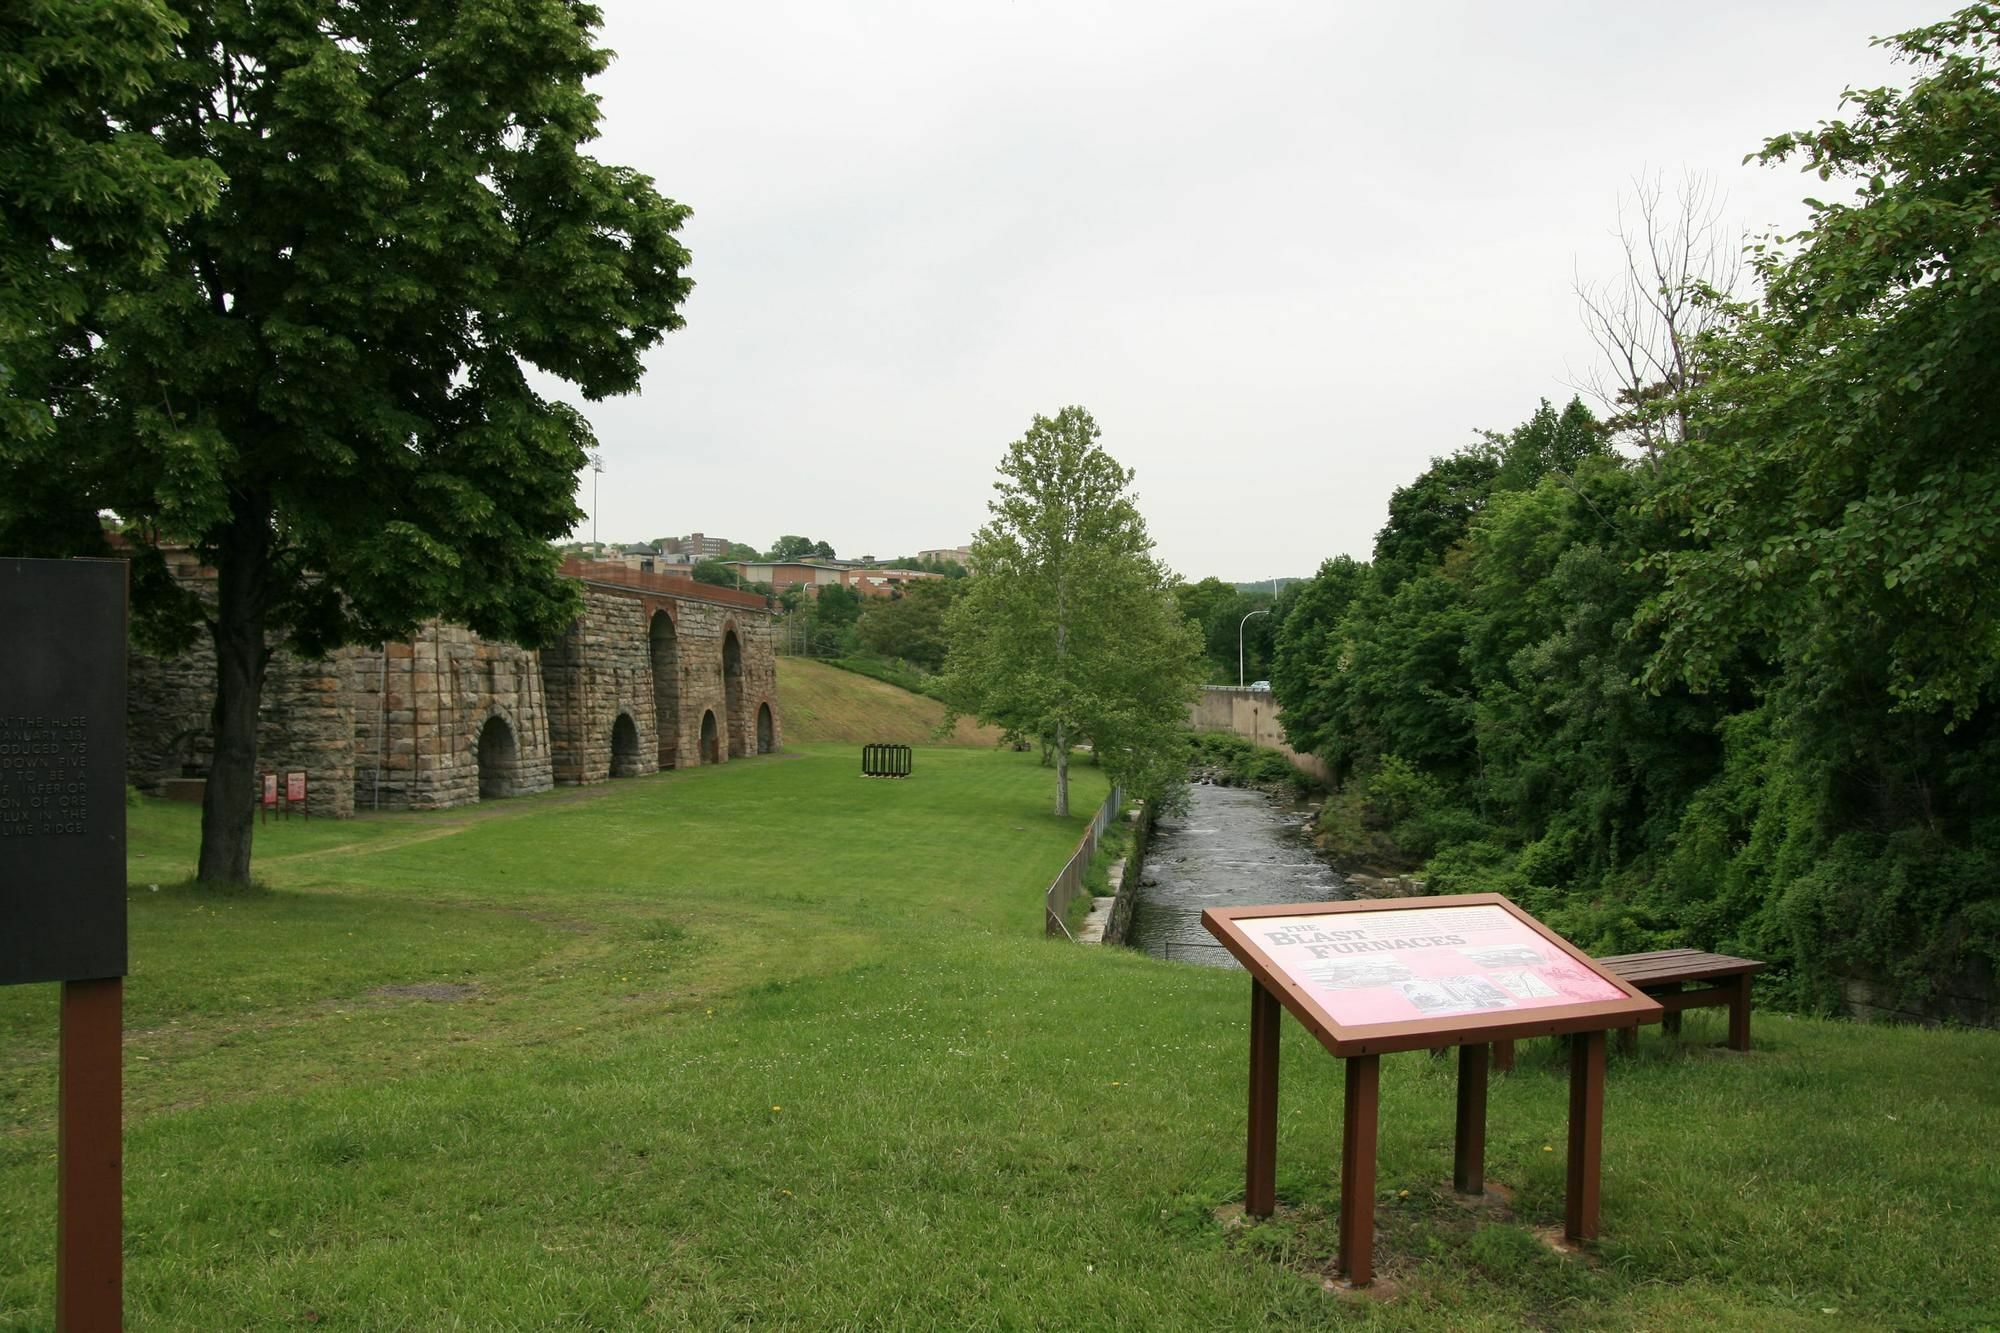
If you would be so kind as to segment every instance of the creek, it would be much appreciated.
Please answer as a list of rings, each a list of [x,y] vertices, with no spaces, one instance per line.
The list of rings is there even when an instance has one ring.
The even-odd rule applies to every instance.
[[[1256,790],[1195,784],[1187,814],[1158,820],[1147,850],[1143,878],[1127,943],[1153,956],[1220,967],[1239,966],[1200,924],[1200,913],[1208,907],[1335,900],[1351,897],[1343,878],[1321,859],[1304,831],[1308,810]]]

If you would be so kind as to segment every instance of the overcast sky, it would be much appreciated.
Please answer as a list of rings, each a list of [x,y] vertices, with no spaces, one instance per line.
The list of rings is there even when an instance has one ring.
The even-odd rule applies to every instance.
[[[643,170],[694,213],[684,232],[697,285],[682,329],[652,352],[642,394],[588,406],[605,458],[597,532],[607,542],[704,532],[763,547],[784,531],[830,540],[843,556],[959,545],[984,521],[996,462],[1035,414],[1082,403],[1100,423],[1104,447],[1129,467],[1159,552],[1181,574],[1242,580],[1308,574],[1328,555],[1367,555],[1391,491],[1482,428],[1510,429],[1546,398],[1566,400],[1593,362],[1572,286],[1616,274],[1615,217],[1635,174],[1712,172],[1742,226],[1798,225],[1813,179],[1740,163],[1766,136],[1834,114],[1841,89],[1908,78],[1867,40],[1944,17],[1947,3],[1426,4],[932,3],[697,3],[603,0],[613,68],[599,81],[606,121],[597,156]]]

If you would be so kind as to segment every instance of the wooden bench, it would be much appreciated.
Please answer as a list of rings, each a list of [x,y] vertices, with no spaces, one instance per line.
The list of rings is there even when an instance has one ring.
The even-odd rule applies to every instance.
[[[1728,1047],[1741,1052],[1750,1048],[1751,977],[1767,965],[1761,961],[1716,954],[1688,948],[1678,949],[1606,957],[1596,960],[1608,970],[1662,1004],[1664,1031],[1679,1032],[1681,1011],[1692,1008],[1725,1006],[1730,1010]],[[1503,1071],[1514,1067],[1513,1042],[1495,1043],[1494,1065]],[[1617,1043],[1627,1054],[1637,1049],[1637,1026],[1621,1029]],[[1694,989],[1682,989],[1689,983],[1710,983]]]

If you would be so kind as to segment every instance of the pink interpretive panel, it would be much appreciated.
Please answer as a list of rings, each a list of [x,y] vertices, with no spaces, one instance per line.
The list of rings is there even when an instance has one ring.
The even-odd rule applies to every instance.
[[[1658,1019],[1661,1007],[1499,894],[1223,908],[1204,911],[1203,922],[1249,971],[1336,1055],[1378,1053],[1430,1045],[1488,1041],[1617,1027]]]
[[[1526,1009],[1621,998],[1624,992],[1550,945],[1549,941],[1496,905],[1240,920],[1236,923],[1343,1027],[1430,1017]]]

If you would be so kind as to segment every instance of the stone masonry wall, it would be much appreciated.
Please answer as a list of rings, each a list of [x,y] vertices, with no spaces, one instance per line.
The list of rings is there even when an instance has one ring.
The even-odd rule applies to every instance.
[[[759,606],[718,604],[683,591],[592,581],[584,583],[584,613],[563,641],[541,652],[486,642],[463,627],[432,623],[407,643],[343,650],[315,663],[277,653],[269,669],[260,713],[259,764],[261,771],[307,770],[311,814],[345,818],[357,810],[446,808],[481,800],[480,746],[486,737],[510,762],[487,772],[489,795],[509,795],[608,780],[613,771],[614,730],[628,717],[638,745],[616,764],[620,777],[706,762],[699,743],[704,715],[716,717],[718,761],[782,747],[776,692],[776,621]],[[157,794],[168,779],[207,776],[214,681],[214,651],[206,642],[170,661],[131,651],[128,720],[130,781]],[[668,618],[659,659],[672,674],[670,687],[655,689],[654,617]],[[187,565],[178,572],[185,581],[212,587],[213,574]],[[760,747],[760,709],[769,711],[768,741]],[[733,639],[735,672],[725,672],[725,647]]]
[[[309,774],[307,811],[314,816],[341,818],[352,816],[354,772],[352,675],[342,653],[313,662],[280,653],[269,663],[259,708],[258,756],[259,772],[303,770]],[[127,757],[128,782],[151,794],[160,794],[169,779],[207,776],[212,759],[212,713],[215,691],[215,657],[212,643],[203,634],[188,653],[171,659],[156,658],[134,647],[128,654]],[[213,589],[213,574],[189,562],[176,569],[177,576],[204,595]]]
[[[658,769],[657,725],[648,639],[648,618],[643,598],[585,587],[585,613],[562,641],[542,653],[541,670],[550,704],[548,728],[555,782],[572,785],[602,782],[611,777],[613,731],[620,713],[630,715],[639,735],[639,755],[633,773],[648,773]]]
[[[602,783],[612,775],[612,734],[621,713],[632,718],[640,741],[636,772],[656,771],[665,752],[672,767],[693,767],[705,762],[700,742],[704,715],[713,712],[717,733],[717,762],[759,752],[757,722],[760,705],[771,710],[771,750],[783,745],[776,691],[776,621],[762,612],[590,585],[585,588],[585,614],[563,641],[542,654],[543,677],[550,702],[550,737],[556,782],[570,784]],[[665,616],[673,629],[662,637],[661,668],[672,673],[671,682],[655,676],[654,617]],[[735,690],[725,669],[725,644],[732,634],[738,643]],[[662,747],[661,726],[672,729]]]
[[[433,623],[407,643],[390,643],[382,650],[353,650],[355,697],[353,795],[356,808],[435,809],[474,803],[480,799],[480,742],[489,721],[498,718],[512,734],[516,751],[509,795],[547,790],[554,784],[539,655],[532,650],[486,642],[465,628]]]

